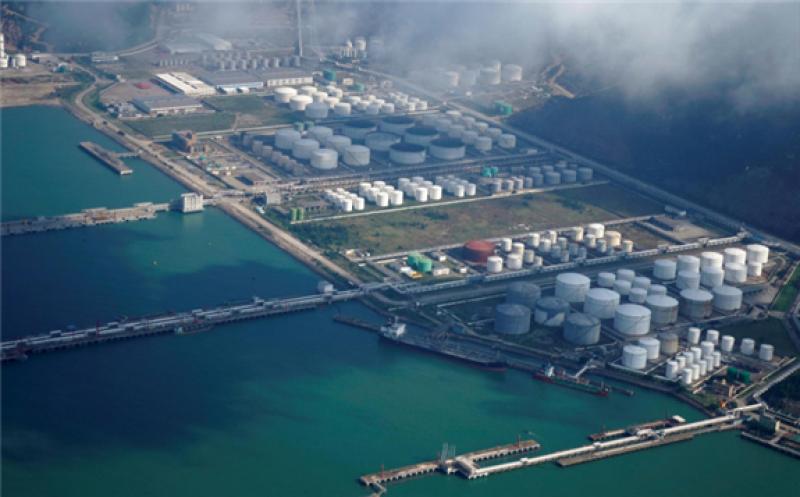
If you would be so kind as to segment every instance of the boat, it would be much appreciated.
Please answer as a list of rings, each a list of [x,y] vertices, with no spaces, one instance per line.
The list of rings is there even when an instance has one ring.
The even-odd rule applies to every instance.
[[[446,357],[485,370],[501,372],[507,370],[508,364],[503,360],[484,354],[476,352],[470,354],[465,351],[456,349],[445,340],[437,340],[425,335],[414,335],[406,334],[406,325],[395,317],[380,328],[380,337],[390,342]]]
[[[572,376],[568,374],[562,369],[557,369],[553,366],[549,364],[540,370],[533,373],[533,378],[540,381],[578,390],[598,396],[603,397],[607,397],[610,391],[609,387],[602,383],[598,383],[584,378]]]

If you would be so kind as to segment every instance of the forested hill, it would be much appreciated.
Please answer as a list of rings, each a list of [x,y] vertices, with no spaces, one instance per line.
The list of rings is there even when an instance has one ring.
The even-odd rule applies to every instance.
[[[571,100],[556,97],[540,109],[522,112],[511,117],[511,124],[619,169],[632,175],[796,242],[800,242],[800,103],[767,110],[742,112],[734,109],[722,97],[712,96],[700,99],[677,95],[666,98],[657,106],[629,103],[618,94],[608,93]]]

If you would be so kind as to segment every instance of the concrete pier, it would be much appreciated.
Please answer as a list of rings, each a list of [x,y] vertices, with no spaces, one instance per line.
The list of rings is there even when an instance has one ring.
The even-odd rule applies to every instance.
[[[153,203],[147,202],[135,204],[134,206],[116,209],[98,208],[86,209],[78,213],[67,214],[58,216],[31,218],[4,222],[0,225],[0,235],[5,236],[44,232],[135,221],[154,219],[159,212],[164,212],[170,209],[170,203]]]
[[[120,157],[131,157],[136,155],[132,152],[123,153],[119,154],[108,150],[97,144],[92,142],[82,142],[78,145],[82,149],[101,162],[119,175],[128,175],[133,173],[133,170],[124,163]]]

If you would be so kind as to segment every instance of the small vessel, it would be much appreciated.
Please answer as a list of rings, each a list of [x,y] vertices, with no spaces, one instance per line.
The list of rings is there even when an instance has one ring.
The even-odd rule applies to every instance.
[[[380,333],[385,337],[391,339],[398,339],[404,335],[406,331],[406,327],[405,323],[400,322],[396,316],[384,325],[380,327]]]
[[[562,369],[557,369],[548,363],[543,369],[533,372],[533,378],[537,380],[553,384],[586,392],[595,395],[603,397],[607,397],[610,391],[609,387],[602,383],[599,383],[580,377],[573,376],[568,374]]]

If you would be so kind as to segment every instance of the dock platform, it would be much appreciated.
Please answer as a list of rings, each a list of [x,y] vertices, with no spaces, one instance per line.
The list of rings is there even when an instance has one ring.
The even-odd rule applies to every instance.
[[[119,154],[108,150],[93,142],[84,141],[79,144],[80,148],[104,164],[119,175],[129,175],[133,173],[133,170],[124,163],[120,157],[123,156],[128,157],[133,155],[134,153],[130,152]]]
[[[167,212],[170,208],[170,203],[156,203],[144,202],[133,206],[116,209],[108,209],[103,207],[87,209],[77,213],[46,217],[41,217],[2,222],[0,226],[0,235],[5,236],[71,229],[85,227],[153,219],[161,212]]]

